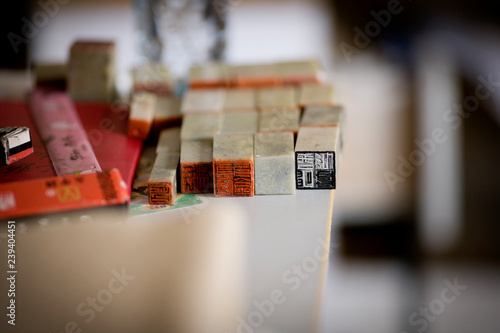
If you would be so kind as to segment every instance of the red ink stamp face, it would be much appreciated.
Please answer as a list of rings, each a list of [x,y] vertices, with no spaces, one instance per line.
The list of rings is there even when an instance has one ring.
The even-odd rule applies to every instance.
[[[213,193],[213,163],[181,163],[181,191],[184,193]]]
[[[148,183],[149,197],[149,204],[153,205],[166,204],[170,205],[174,203],[174,195],[173,186],[171,183],[161,182],[155,183]]]
[[[254,168],[253,161],[230,161],[224,160],[222,161],[214,161],[214,192],[215,196],[224,197],[229,197],[254,196]]]

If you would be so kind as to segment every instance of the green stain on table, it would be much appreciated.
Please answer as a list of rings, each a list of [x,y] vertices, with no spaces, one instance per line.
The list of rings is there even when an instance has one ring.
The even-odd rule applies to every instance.
[[[148,196],[141,193],[133,192],[131,198],[131,202],[129,206],[129,216],[135,216],[153,213],[163,211],[186,207],[198,205],[203,201],[193,194],[178,194],[178,195],[174,202],[174,205],[150,205],[148,202]]]

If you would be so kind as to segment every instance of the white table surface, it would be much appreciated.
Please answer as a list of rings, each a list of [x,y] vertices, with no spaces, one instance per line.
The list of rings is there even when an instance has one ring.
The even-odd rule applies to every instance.
[[[256,310],[255,301],[260,303],[271,298],[271,293],[275,290],[280,290],[286,299],[282,304],[276,304],[274,311],[269,317],[265,317],[263,324],[252,326],[255,332],[294,333],[317,332],[321,302],[328,268],[328,258],[330,246],[330,232],[335,190],[300,190],[295,195],[275,196],[259,196],[244,198],[218,198],[207,195],[199,196],[204,202],[200,205],[134,217],[131,221],[157,221],[169,218],[176,219],[182,217],[187,223],[192,214],[203,214],[203,210],[214,202],[222,201],[239,206],[246,216],[248,224],[247,237],[248,245],[246,272],[246,308],[240,317],[247,319],[250,314]],[[294,274],[293,269],[294,265],[301,267],[306,264],[301,273]]]

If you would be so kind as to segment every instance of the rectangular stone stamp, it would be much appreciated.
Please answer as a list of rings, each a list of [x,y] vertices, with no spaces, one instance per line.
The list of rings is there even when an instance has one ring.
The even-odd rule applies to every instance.
[[[260,111],[268,111],[278,109],[294,109],[297,107],[297,103],[295,93],[295,88],[287,86],[283,87],[263,88],[258,90],[257,95],[257,106]]]
[[[300,126],[315,127],[328,127],[337,126],[341,127],[343,121],[344,115],[343,106],[309,106],[305,108],[300,124]]]
[[[241,87],[256,87],[277,86],[281,83],[277,72],[276,65],[272,63],[265,63],[263,64],[258,64],[238,65],[229,67],[228,72],[229,81],[231,85]]]
[[[223,114],[222,126],[221,130],[221,134],[253,134],[257,132],[258,128],[258,123],[259,115],[257,111],[250,111],[246,112],[227,112]]]
[[[213,163],[214,167],[214,194],[218,197],[241,197],[254,195],[254,139],[252,134],[221,134],[214,137]]]
[[[227,74],[227,65],[223,63],[219,62],[208,63],[199,65],[195,65],[190,68],[189,77],[189,83],[191,88],[202,88],[225,87],[228,85]]]
[[[259,112],[259,125],[258,132],[290,132],[297,133],[299,126],[300,111],[298,108],[292,109],[285,109],[282,108],[271,111],[263,111]]]
[[[164,129],[160,134],[158,142],[156,148],[156,154],[165,153],[180,153],[181,149],[180,131],[180,127],[174,127],[172,128]]]
[[[216,88],[218,89],[192,89],[188,91],[185,95],[182,100],[181,107],[181,113],[185,115],[187,114],[200,113],[218,113],[222,112],[223,107],[225,99],[225,89]]]
[[[339,131],[339,127],[300,127],[295,148],[296,178],[296,189],[336,189],[337,151]]]
[[[182,141],[180,162],[181,182],[181,189],[182,193],[213,193],[213,140],[194,140],[190,141]]]
[[[255,195],[270,195],[295,194],[295,165],[294,142],[294,135],[290,132],[277,132],[275,133],[257,133],[255,136],[254,156],[255,170]]]
[[[68,91],[72,99],[76,101],[93,101],[98,102],[111,103],[115,97],[116,93],[115,80],[116,76],[115,61],[115,43],[111,41],[77,41],[72,44],[70,51],[67,73],[67,77]]]
[[[133,83],[133,91],[146,91],[153,92],[159,95],[167,95],[172,93],[172,81],[168,67],[164,64],[160,62],[151,62],[135,67],[131,71]]]
[[[181,129],[181,140],[191,140],[208,139],[212,139],[215,135],[220,133],[221,129],[222,121],[222,114],[189,114],[184,116]]]
[[[340,154],[343,149],[344,141],[343,134],[344,130],[345,114],[343,106],[308,106],[305,110],[302,117],[300,127],[330,127],[334,126],[339,127],[339,142],[338,153]]]
[[[223,112],[232,111],[251,111],[255,110],[256,106],[256,91],[250,87],[245,89],[230,89],[226,90],[225,98],[223,108]]]
[[[331,106],[335,104],[335,93],[333,85],[322,85],[310,83],[302,84],[298,90],[299,98],[299,106],[303,108],[310,106]]]
[[[141,140],[146,140],[148,137],[152,127],[155,110],[156,106],[157,98],[156,94],[149,92],[138,92],[133,94],[131,103],[129,120],[128,125],[128,135]]]
[[[180,106],[181,100],[177,98],[170,96],[158,96],[154,114],[153,123],[153,129],[155,137],[158,137],[159,134],[163,129],[176,126],[180,126],[182,121],[182,116],[180,112]]]
[[[154,205],[173,205],[177,192],[177,185],[176,176],[180,155],[179,153],[159,153],[156,157],[152,171],[148,182],[149,204]]]
[[[303,83],[309,82],[320,83],[326,81],[326,73],[321,63],[317,60],[306,60],[302,61],[298,61],[280,62],[276,65],[281,84],[286,85],[297,85]]]

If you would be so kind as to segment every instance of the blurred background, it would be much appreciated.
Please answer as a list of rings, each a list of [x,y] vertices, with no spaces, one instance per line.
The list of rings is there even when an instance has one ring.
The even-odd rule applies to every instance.
[[[338,245],[331,256],[321,321],[321,332],[494,332],[500,330],[500,240],[500,30],[500,11],[493,1],[458,1],[364,0],[360,1],[282,0],[220,0],[224,21],[192,30],[193,41],[184,45],[175,44],[179,26],[171,27],[170,42],[165,45],[164,58],[179,76],[183,75],[191,62],[204,61],[208,51],[197,49],[197,38],[216,38],[220,52],[213,56],[234,63],[264,62],[310,58],[320,59],[337,89],[337,98],[346,108],[345,142],[335,200],[332,241]],[[112,39],[117,42],[118,89],[124,93],[130,88],[130,68],[144,59],[145,49],[137,42],[147,28],[140,26],[138,2],[122,0],[88,1],[58,1],[57,12],[30,31],[25,31],[23,17],[31,17],[43,9],[38,1],[16,1],[9,10],[2,11],[0,23],[2,37],[0,97],[22,96],[23,87],[29,88],[32,79],[29,73],[14,80],[6,79],[12,71],[29,68],[31,64],[65,62],[71,43],[78,37]],[[453,302],[444,302],[442,294],[447,282],[467,286]],[[218,32],[202,36],[208,28]]]

